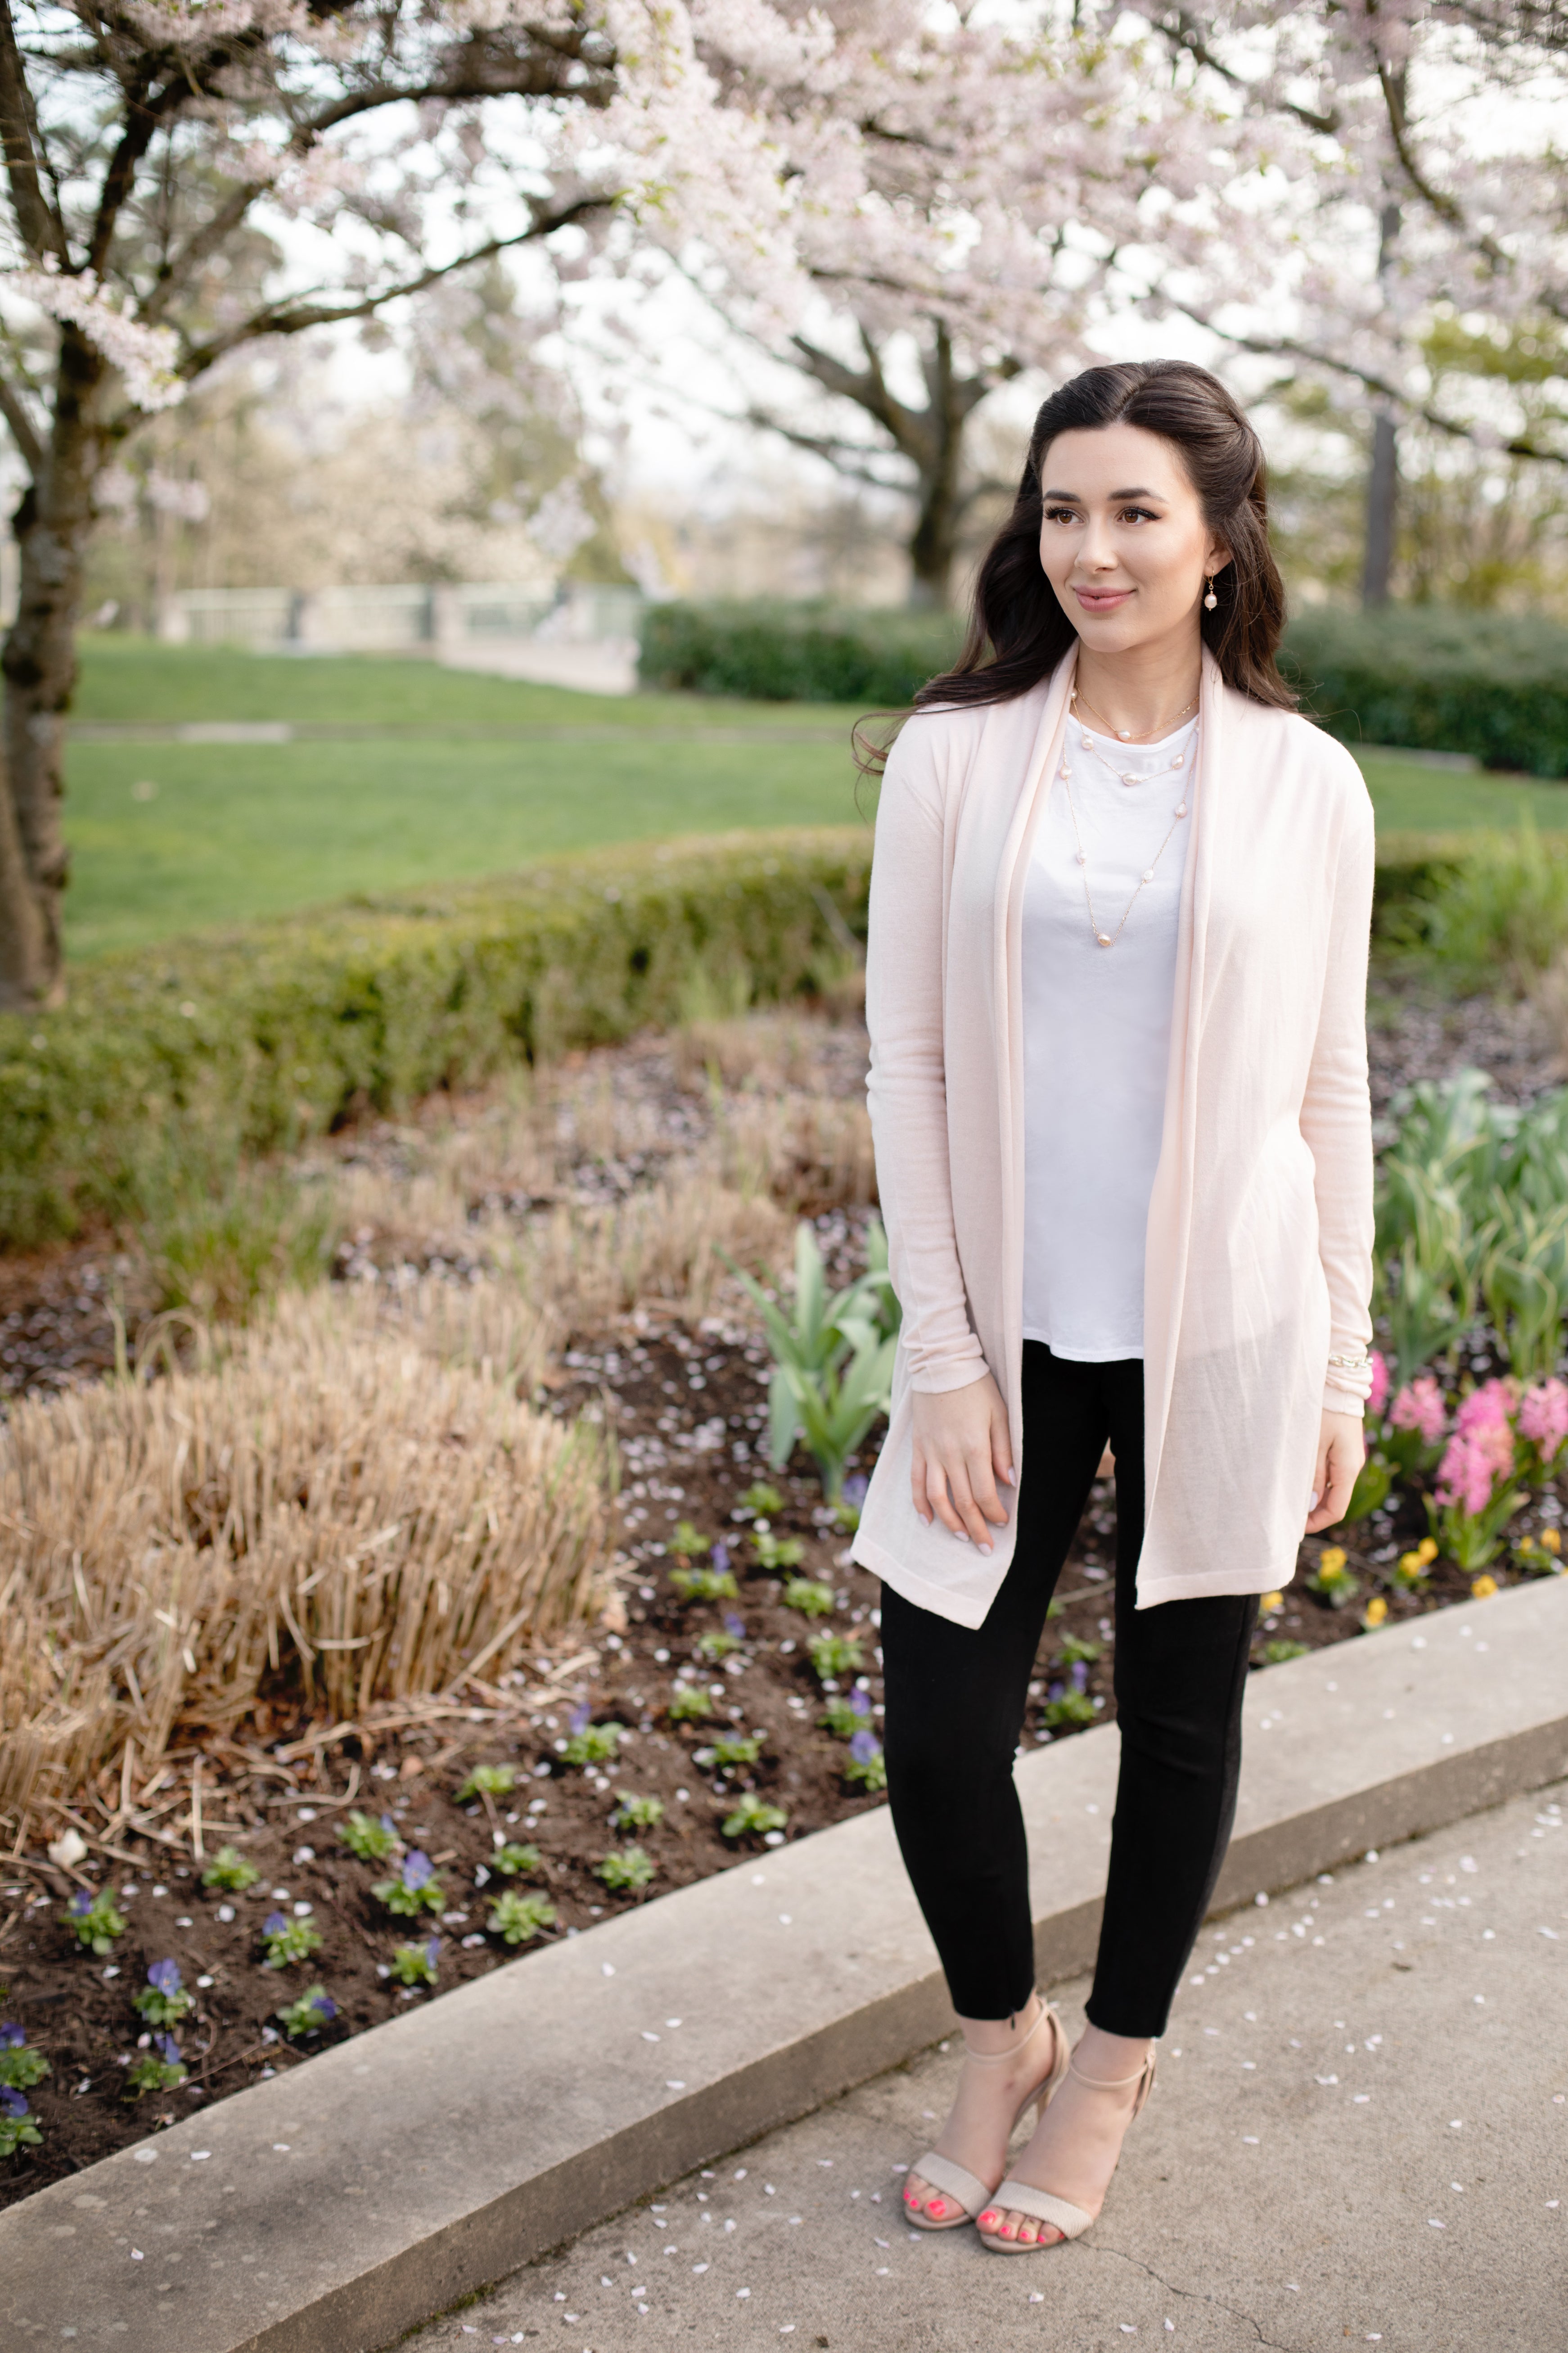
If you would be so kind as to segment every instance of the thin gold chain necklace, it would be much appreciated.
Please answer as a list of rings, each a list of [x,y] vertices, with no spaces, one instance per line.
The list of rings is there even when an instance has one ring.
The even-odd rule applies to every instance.
[[[1131,742],[1133,731],[1114,728],[1080,691],[1076,682],[1069,693],[1069,705],[1071,715],[1076,716],[1079,703],[1100,722],[1106,733],[1121,742]],[[1177,726],[1196,708],[1200,695],[1194,694],[1173,718],[1144,733],[1143,742],[1159,742]]]
[[[1149,865],[1142,871],[1114,932],[1102,931],[1094,908],[1089,879],[1088,854],[1084,849],[1070,786],[1071,769],[1065,749],[1059,771],[1074,835],[1076,860],[1081,871],[1091,934],[1097,944],[1107,949],[1112,947],[1122,934],[1141,891],[1154,880],[1155,870],[1188,807],[1184,794],[1174,809],[1172,823]],[[1107,769],[1121,782],[1126,781],[1086,735],[1084,741]],[[1195,764],[1199,731],[1194,727],[1190,747]],[[1184,765],[1184,755],[1178,754],[1172,766]]]

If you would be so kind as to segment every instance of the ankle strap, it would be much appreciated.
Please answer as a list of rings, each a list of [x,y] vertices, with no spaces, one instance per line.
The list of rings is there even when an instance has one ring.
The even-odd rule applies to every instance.
[[[981,2053],[974,2051],[964,2038],[964,2048],[967,2058],[973,2063],[982,2065],[1005,2063],[1013,2060],[1033,2039],[1046,2021],[1055,2015],[1049,2005],[1042,2002],[1041,2010],[1033,2026],[1008,2050],[994,2053]]]
[[[1094,2088],[1124,2088],[1127,2084],[1139,2083],[1148,2072],[1153,2062],[1153,2052],[1152,2049],[1143,2064],[1135,2073],[1121,2079],[1095,2079],[1088,2077],[1076,2065],[1076,2056],[1069,2065],[1069,2072],[1080,2081]]]

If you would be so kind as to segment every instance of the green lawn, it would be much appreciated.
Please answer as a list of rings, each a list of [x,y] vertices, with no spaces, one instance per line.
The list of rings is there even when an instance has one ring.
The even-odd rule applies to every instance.
[[[1568,780],[1558,782],[1510,776],[1447,771],[1369,751],[1359,757],[1370,789],[1380,832],[1467,830],[1477,827],[1512,828],[1529,814],[1544,832],[1568,829]]]
[[[444,668],[428,661],[373,657],[258,657],[237,649],[166,647],[130,637],[104,635],[81,639],[81,677],[71,717],[76,723],[120,725],[286,721],[300,726],[363,726],[496,732],[564,725],[613,726],[634,733],[647,727],[780,729],[809,734],[860,715],[830,706],[756,702],[680,695],[600,696]]]
[[[393,659],[254,657],[239,651],[172,649],[110,637],[86,642],[73,723],[82,728],[276,722],[344,733],[274,744],[74,740],[68,751],[67,829],[74,858],[67,919],[71,953],[77,959],[210,924],[278,913],[348,895],[508,871],[552,850],[747,827],[858,821],[847,738],[853,710],[657,695],[605,698]],[[1568,824],[1568,786],[1457,774],[1369,754],[1363,764],[1384,829],[1446,829],[1514,823],[1527,807],[1545,828]]]

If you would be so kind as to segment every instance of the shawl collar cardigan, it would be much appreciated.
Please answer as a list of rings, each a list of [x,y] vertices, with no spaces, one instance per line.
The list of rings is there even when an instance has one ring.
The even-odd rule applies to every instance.
[[[1307,721],[1230,691],[1205,651],[1198,762],[1187,795],[1194,829],[1182,887],[1167,1093],[1145,1250],[1145,1522],[1137,1603],[1282,1588],[1296,1568],[1323,1408],[1360,1413],[1371,1377],[1329,1367],[1328,1356],[1370,1347],[1373,1171],[1363,1011],[1373,871],[1373,818],[1363,778],[1349,753]],[[1016,1515],[995,1532],[990,1558],[916,1514],[910,1495],[911,1391],[945,1392],[993,1372],[1007,1406],[1019,1481],[1028,1478],[1021,1423],[1023,1212],[1022,900],[1034,832],[1060,761],[1075,656],[1011,702],[918,713],[903,729],[887,764],[877,818],[868,953],[868,1098],[893,1282],[903,1311],[889,1430],[865,1503],[852,1556],[916,1604],[968,1628],[981,1625],[1011,1562]]]

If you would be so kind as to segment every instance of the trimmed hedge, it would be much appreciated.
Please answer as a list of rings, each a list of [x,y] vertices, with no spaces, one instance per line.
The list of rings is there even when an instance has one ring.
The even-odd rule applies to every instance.
[[[359,1108],[393,1109],[438,1089],[473,1084],[521,1058],[539,1059],[677,1020],[698,991],[777,1000],[824,985],[843,963],[831,911],[863,936],[871,840],[868,828],[755,833],[612,850],[555,860],[512,878],[387,896],[104,958],[75,974],[62,1010],[0,1018],[0,1246],[27,1246],[72,1232],[88,1215],[133,1216],[181,1155],[199,1167],[215,1145],[245,1157],[282,1149]]]
[[[1463,864],[1469,839],[1464,832],[1435,833],[1408,831],[1380,834],[1377,838],[1373,902],[1373,936],[1385,929],[1384,920],[1395,907],[1422,898]]]
[[[1344,742],[1468,753],[1489,766],[1555,777],[1568,774],[1568,631],[1553,622],[1417,606],[1370,613],[1316,607],[1295,617],[1287,631],[1281,666],[1304,694],[1304,708]],[[643,624],[640,677],[645,686],[768,700],[813,700],[901,708],[923,682],[955,659],[963,631],[957,616],[763,603],[700,606],[671,603],[648,607]]]
[[[1303,707],[1347,744],[1382,744],[1471,754],[1488,767],[1555,777],[1568,776],[1568,630],[1548,620],[1415,606],[1370,613],[1318,608],[1295,617],[1287,632],[1281,667],[1303,692]]]
[[[819,604],[737,603],[709,605],[666,603],[647,607],[641,628],[639,678],[645,687],[763,700],[858,702],[869,707],[903,708],[924,681],[952,665],[963,640],[963,622],[956,615],[870,608],[842,613]]]
[[[844,952],[828,908],[863,937],[871,845],[868,829],[847,828],[740,835],[564,858],[513,878],[366,901],[99,960],[74,976],[69,1004],[60,1011],[0,1018],[0,1247],[26,1247],[70,1233],[89,1216],[137,1217],[167,1188],[171,1162],[198,1181],[214,1161],[277,1152],[361,1109],[393,1110],[438,1090],[478,1083],[504,1067],[677,1021],[701,998],[775,1000],[820,988],[837,976]],[[1473,837],[1411,834],[1384,837],[1378,847],[1377,924],[1400,934],[1393,911],[1420,900],[1463,864]]]

